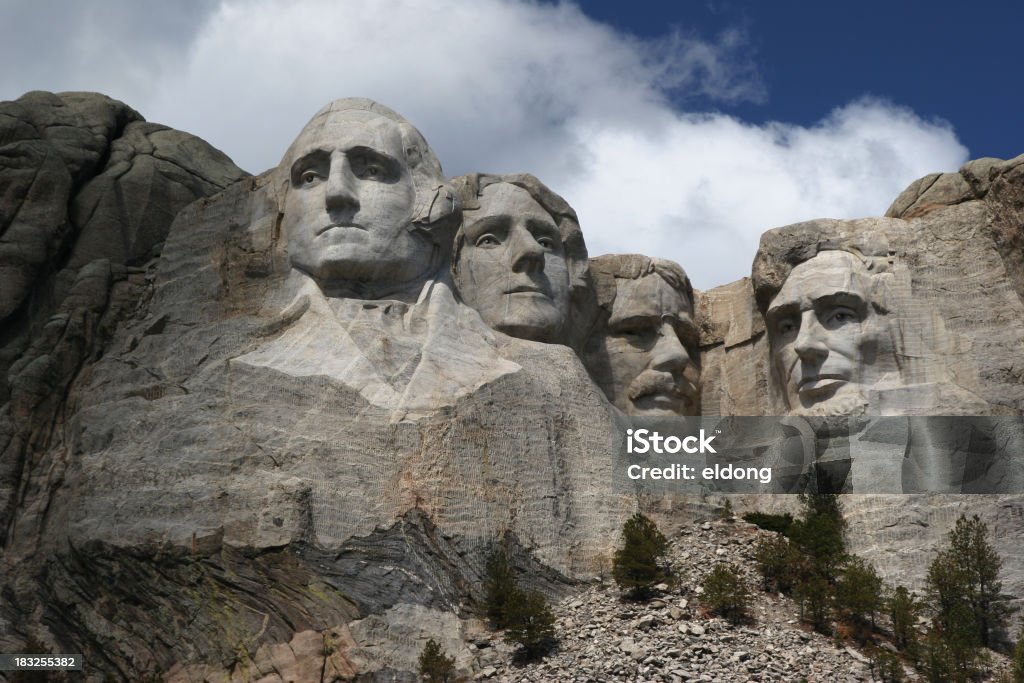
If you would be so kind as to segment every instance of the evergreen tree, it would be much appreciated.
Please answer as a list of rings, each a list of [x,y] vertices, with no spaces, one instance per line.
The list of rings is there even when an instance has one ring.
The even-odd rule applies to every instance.
[[[941,634],[952,634],[965,644],[973,642],[978,646],[992,647],[996,632],[1006,626],[1009,613],[1007,606],[999,599],[1001,584],[998,578],[1002,562],[989,540],[987,526],[976,516],[969,519],[961,514],[949,536],[949,546],[939,552],[929,567],[926,583],[926,587]]]
[[[1012,655],[1012,660],[1011,679],[1013,683],[1024,683],[1024,625],[1022,625],[1018,631],[1016,640]]]
[[[968,683],[978,677],[986,660],[982,651],[967,630],[954,626],[950,629],[944,629],[938,625],[934,625],[925,638],[923,665],[924,672],[929,683]]]
[[[864,641],[875,625],[875,615],[883,608],[882,579],[871,565],[859,557],[851,557],[842,568],[835,590],[835,605],[840,617],[854,628],[854,633],[858,640]]]
[[[519,644],[523,649],[523,655],[530,660],[547,652],[554,642],[554,616],[550,609],[544,596],[537,592],[532,591],[527,593],[520,593],[515,601],[507,605],[507,616],[508,624],[504,638],[507,642]]]
[[[455,661],[453,657],[446,656],[439,644],[429,638],[418,660],[419,673],[426,683],[448,683],[453,680]]]
[[[659,565],[659,560],[668,553],[668,540],[658,529],[654,522],[639,512],[626,521],[623,530],[623,546],[615,552],[612,572],[614,580],[621,588],[630,590],[630,596],[634,599],[643,599],[649,596],[651,587],[666,580],[667,575]]]
[[[882,683],[903,683],[906,679],[904,670],[899,658],[889,651],[878,649],[872,654],[870,663],[871,671],[874,677]]]
[[[517,583],[514,571],[509,562],[508,557],[503,550],[496,550],[489,557],[486,566],[485,595],[485,609],[495,628],[502,629],[506,628],[508,624],[508,609],[510,604],[518,600],[521,596]]]
[[[717,564],[704,581],[701,600],[710,611],[728,620],[733,624],[738,624],[748,619],[749,594],[745,582],[736,568],[730,565]]]
[[[830,585],[825,578],[817,574],[813,574],[797,585],[794,591],[794,596],[799,603],[801,619],[810,624],[816,630],[822,633],[828,633],[829,627],[829,617],[831,602]]]
[[[796,548],[783,535],[777,535],[772,538],[760,540],[755,547],[754,556],[758,569],[762,576],[762,588],[766,591],[776,591],[788,594],[792,591],[795,584],[810,572],[810,565]]]
[[[847,559],[844,536],[845,526],[838,494],[801,494],[801,499],[804,509],[804,519],[795,521],[790,528],[788,535],[798,550],[810,560],[816,573],[832,584],[836,581],[839,566]]]
[[[914,651],[916,642],[916,635],[915,627],[919,612],[919,605],[912,595],[905,587],[899,586],[893,592],[888,601],[889,616],[892,622],[893,638],[894,643],[898,649]]]

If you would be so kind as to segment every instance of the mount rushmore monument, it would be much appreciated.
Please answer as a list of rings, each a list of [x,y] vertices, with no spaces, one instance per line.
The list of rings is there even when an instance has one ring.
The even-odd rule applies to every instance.
[[[124,104],[94,93],[33,93],[0,105],[0,649],[17,653],[30,638],[61,652],[81,652],[92,668],[121,680],[159,670],[171,681],[260,678],[282,657],[342,679],[412,671],[426,638],[435,638],[465,666],[472,660],[461,637],[472,629],[487,554],[500,545],[551,596],[607,571],[623,522],[639,508],[662,518],[692,514],[728,492],[711,484],[675,497],[623,482],[624,435],[631,424],[681,424],[759,419],[773,431],[797,424],[808,441],[783,484],[731,498],[739,508],[790,509],[795,491],[828,489],[847,494],[850,545],[892,582],[919,587],[928,558],[961,512],[979,513],[995,532],[1009,600],[1024,598],[1022,465],[1024,386],[1024,160],[980,159],[915,181],[879,219],[815,220],[765,231],[748,278],[704,292],[692,289],[683,264],[633,253],[587,257],[586,228],[566,201],[530,174],[446,176],[427,140],[403,116],[369,99],[338,99],[317,112],[271,171],[252,177],[199,138],[152,123]]]

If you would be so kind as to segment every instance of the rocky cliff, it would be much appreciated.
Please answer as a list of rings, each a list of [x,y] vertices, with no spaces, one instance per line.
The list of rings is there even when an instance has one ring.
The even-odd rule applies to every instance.
[[[500,544],[510,551],[519,570],[549,596],[562,596],[607,570],[622,522],[641,502],[676,520],[704,514],[703,496],[643,502],[614,484],[627,418],[608,401],[572,348],[498,333],[466,306],[442,268],[410,301],[328,296],[289,266],[284,254],[279,171],[252,177],[194,136],[146,122],[127,106],[99,95],[32,93],[0,106],[0,630],[0,651],[15,652],[31,637],[59,652],[82,652],[94,679],[133,679],[157,671],[172,680],[339,680],[408,677],[426,637],[437,638],[469,670],[479,664],[469,646],[485,556]],[[699,337],[703,415],[777,415],[786,412],[773,365],[765,310],[800,264],[828,250],[852,249],[883,276],[887,298],[881,310],[894,367],[865,400],[878,415],[961,414],[1019,417],[1024,407],[1024,316],[1021,233],[1024,222],[1024,159],[972,161],[958,173],[930,176],[909,186],[883,218],[802,223],[769,231],[763,237],[751,278],[696,295],[692,313]],[[1024,558],[1015,540],[1024,525],[1024,506],[1018,495],[851,497],[851,543],[894,581],[918,585],[926,558],[961,510],[982,513],[999,539],[1009,592],[1024,597]],[[744,498],[750,507],[786,508],[789,496]]]

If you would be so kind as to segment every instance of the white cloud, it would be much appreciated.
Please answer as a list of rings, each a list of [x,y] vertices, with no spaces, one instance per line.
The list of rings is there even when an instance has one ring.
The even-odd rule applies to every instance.
[[[229,0],[212,11],[178,20],[180,42],[171,48],[166,42],[134,40],[140,54],[119,72],[101,58],[100,38],[68,25],[69,39],[90,46],[73,88],[110,90],[153,120],[201,135],[254,173],[274,165],[299,129],[326,101],[343,96],[370,96],[401,112],[426,134],[449,173],[531,171],[564,196],[578,210],[591,252],[638,251],[675,258],[687,268],[698,287],[706,288],[747,275],[761,230],[819,216],[844,217],[879,214],[907,183],[925,173],[956,168],[967,154],[947,125],[921,120],[910,111],[869,98],[842,106],[812,128],[776,123],[756,127],[719,114],[686,114],[673,105],[693,94],[727,103],[765,97],[742,32],[731,30],[710,40],[679,32],[646,42],[588,19],[575,5],[506,0],[394,0],[387,2],[316,0]],[[84,84],[82,74],[91,64],[98,81]]]
[[[910,181],[932,171],[956,169],[968,155],[947,124],[923,121],[910,111],[879,100],[863,99],[834,110],[825,120],[810,128],[776,123],[755,127],[721,115],[677,117],[654,134],[588,122],[580,136],[590,141],[591,157],[586,173],[567,179],[562,188],[579,213],[592,254],[628,250],[667,256],[682,263],[700,289],[748,276],[760,233],[767,229],[814,218],[847,218],[880,215]]]

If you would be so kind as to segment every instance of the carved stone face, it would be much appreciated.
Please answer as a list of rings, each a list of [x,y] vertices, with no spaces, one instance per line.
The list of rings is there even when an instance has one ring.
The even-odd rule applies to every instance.
[[[869,320],[873,314],[869,300],[870,276],[857,258],[844,251],[825,251],[795,268],[769,306],[766,319],[772,353],[773,370],[791,412],[817,414],[848,412],[854,405],[862,402],[867,366],[874,362],[878,339]]]
[[[490,327],[515,337],[547,342],[557,340],[565,323],[569,305],[569,275],[559,229],[551,215],[523,189],[508,183],[496,183],[485,188],[480,197],[480,208],[464,214],[463,241],[456,266],[456,278],[460,293],[465,303],[476,310]]]
[[[698,330],[692,318],[693,304],[657,274],[650,274],[637,279],[615,278],[616,295],[606,329],[598,334],[597,348],[590,347],[590,352],[600,354],[608,373],[599,383],[616,406],[627,414],[652,416],[693,415],[699,411],[699,368],[695,361],[697,357]]]
[[[404,155],[402,135],[397,123],[372,112],[349,110],[329,114],[310,123],[293,143],[282,226],[292,266],[307,273],[322,284],[331,282],[398,283],[410,282],[423,275],[431,267],[435,247],[425,235],[410,229],[416,201],[415,186]]]

